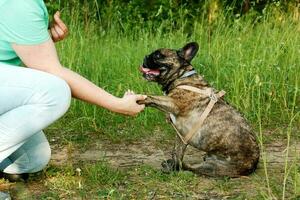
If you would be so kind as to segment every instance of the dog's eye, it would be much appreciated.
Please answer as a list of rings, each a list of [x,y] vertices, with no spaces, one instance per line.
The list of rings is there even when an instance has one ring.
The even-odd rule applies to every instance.
[[[156,60],[157,59],[159,59],[163,58],[163,55],[159,52],[158,51],[155,55]]]

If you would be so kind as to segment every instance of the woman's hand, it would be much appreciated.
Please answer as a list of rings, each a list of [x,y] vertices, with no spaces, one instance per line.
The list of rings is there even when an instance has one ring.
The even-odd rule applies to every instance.
[[[143,110],[144,110],[145,106],[146,105],[141,105],[137,104],[137,101],[141,100],[145,100],[147,96],[145,95],[137,95],[132,91],[128,90],[124,95],[122,99],[121,100],[121,105],[119,106],[120,110],[116,111],[118,112],[127,115],[134,116],[136,115]]]
[[[60,41],[66,38],[68,34],[68,29],[66,25],[64,23],[60,18],[60,13],[58,10],[54,15],[53,21],[50,27],[50,33],[53,41],[56,42]]]

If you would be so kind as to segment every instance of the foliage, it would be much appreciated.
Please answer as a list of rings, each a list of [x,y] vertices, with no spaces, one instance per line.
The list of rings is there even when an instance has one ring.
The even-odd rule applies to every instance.
[[[282,13],[298,12],[299,15],[300,3],[296,0],[236,0],[232,1],[228,0],[204,0],[200,1],[192,0],[125,0],[118,1],[108,0],[95,0],[91,1],[83,0],[78,1],[74,0],[69,1],[63,0],[47,0],[46,2],[50,13],[53,14],[54,11],[59,10],[65,10],[71,17],[74,10],[81,10],[77,20],[86,23],[98,21],[103,29],[108,29],[117,26],[124,31],[137,27],[150,28],[155,30],[168,22],[168,27],[165,31],[173,30],[183,26],[190,31],[188,27],[193,26],[194,22],[206,18],[209,23],[221,16],[221,13],[225,13],[227,18],[235,18],[247,13],[256,13],[252,16],[258,17],[262,16],[267,10],[275,8]]]

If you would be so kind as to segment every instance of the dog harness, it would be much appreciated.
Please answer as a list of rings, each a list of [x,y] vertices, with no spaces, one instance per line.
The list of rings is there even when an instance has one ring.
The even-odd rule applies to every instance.
[[[185,85],[181,85],[176,88],[187,90],[200,94],[208,96],[210,99],[210,101],[203,113],[202,113],[198,122],[198,123],[195,124],[185,137],[183,137],[175,126],[174,124],[176,121],[176,119],[174,115],[172,114],[170,114],[170,116],[172,123],[171,123],[180,138],[184,144],[188,144],[188,143],[190,140],[201,127],[203,124],[205,120],[211,111],[213,107],[218,100],[220,98],[224,96],[225,95],[225,91],[223,91],[223,90],[216,94],[213,92],[212,88],[205,89],[205,90],[197,88],[192,86]]]

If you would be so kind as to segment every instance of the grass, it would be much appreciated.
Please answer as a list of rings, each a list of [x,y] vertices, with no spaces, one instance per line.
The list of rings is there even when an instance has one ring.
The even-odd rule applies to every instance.
[[[192,63],[200,74],[204,75],[207,80],[218,89],[223,89],[227,92],[226,99],[244,114],[256,131],[262,154],[261,164],[262,168],[248,178],[234,179],[208,179],[196,176],[188,172],[164,174],[150,166],[142,165],[124,170],[115,169],[104,161],[71,161],[61,166],[50,165],[45,172],[45,178],[42,182],[43,188],[37,193],[35,188],[29,188],[29,194],[24,199],[186,199],[193,199],[209,197],[239,199],[300,199],[300,174],[299,155],[292,153],[291,144],[299,143],[300,113],[300,33],[300,25],[287,15],[280,19],[267,15],[256,21],[249,17],[235,19],[232,23],[221,18],[213,24],[208,24],[204,21],[195,22],[189,33],[181,29],[164,32],[164,26],[154,31],[140,26],[132,30],[125,27],[122,31],[112,25],[111,29],[107,30],[93,22],[83,25],[76,20],[79,14],[75,12],[71,16],[69,21],[71,33],[68,39],[57,46],[62,63],[113,94],[120,97],[129,88],[138,93],[162,95],[158,85],[148,83],[141,78],[138,68],[145,55],[160,47],[181,48],[186,42],[197,41],[200,45],[200,52]],[[120,116],[98,107],[81,102],[74,99],[70,110],[64,117],[46,130],[49,138],[55,139],[59,145],[68,145],[83,152],[99,141],[108,140],[112,145],[143,140],[154,140],[153,145],[164,145],[165,140],[172,140],[174,132],[165,122],[163,114],[153,109],[147,109],[136,118]],[[277,142],[285,145],[285,159],[283,165],[273,169],[274,165],[269,167],[267,145]],[[82,170],[79,175],[77,168]]]
[[[263,127],[277,127],[288,126],[291,120],[295,123],[299,121],[299,117],[293,118],[299,111],[299,59],[299,25],[294,23],[288,18],[280,22],[268,18],[254,24],[252,20],[242,19],[232,23],[221,21],[214,25],[210,39],[208,43],[208,25],[195,23],[193,33],[189,37],[181,30],[168,33],[153,32],[142,29],[133,33],[128,30],[124,33],[116,30],[107,30],[105,34],[101,36],[101,28],[94,24],[89,24],[85,32],[76,26],[72,29],[72,33],[67,42],[59,44],[60,55],[63,64],[86,77],[115,95],[121,96],[129,87],[138,93],[155,94],[161,94],[159,87],[154,84],[146,83],[139,74],[138,67],[145,55],[160,47],[179,48],[189,41],[197,41],[200,45],[200,52],[193,62],[199,73],[205,75],[206,79],[216,87],[227,91],[226,98],[242,112],[258,129],[260,120]],[[83,122],[85,131],[87,125],[94,130],[109,126],[118,127],[112,131],[119,130],[118,124],[125,123],[127,127],[146,126],[162,119],[162,116],[155,111],[148,110],[138,118],[133,120],[119,116],[113,115],[107,111],[79,102],[75,100],[69,116],[79,116],[78,120]]]

